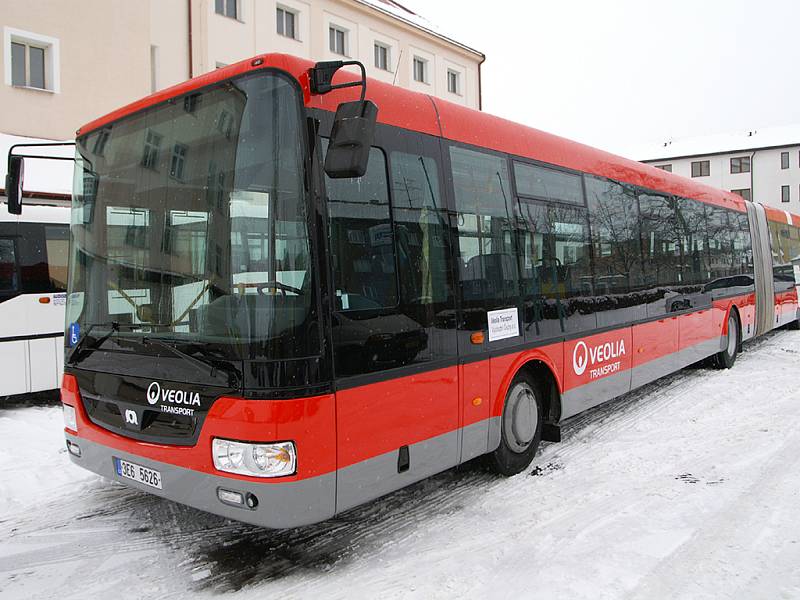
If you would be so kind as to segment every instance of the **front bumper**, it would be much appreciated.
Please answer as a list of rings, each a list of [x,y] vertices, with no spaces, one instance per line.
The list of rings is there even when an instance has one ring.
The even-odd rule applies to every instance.
[[[66,439],[80,447],[81,457],[68,453],[73,463],[107,478],[158,496],[214,514],[268,528],[288,528],[316,523],[332,517],[335,511],[335,496],[336,476],[334,472],[296,481],[258,483],[246,480],[201,472],[154,460],[105,446],[65,431]],[[114,456],[161,472],[163,489],[158,489],[118,476],[113,461]],[[222,502],[218,497],[218,488],[253,494],[258,498],[258,506],[254,509],[233,506]]]

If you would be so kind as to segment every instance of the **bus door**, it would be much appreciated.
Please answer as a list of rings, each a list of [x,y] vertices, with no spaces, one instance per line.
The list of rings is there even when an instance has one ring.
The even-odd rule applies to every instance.
[[[456,258],[458,267],[460,302],[458,346],[460,356],[461,400],[463,431],[461,462],[485,453],[497,446],[500,438],[500,417],[507,374],[516,354],[510,349],[520,346],[524,337],[517,242],[514,226],[512,199],[508,162],[505,156],[451,144],[447,153],[453,180],[453,198],[457,243]]]
[[[455,362],[455,316],[447,214],[443,206],[442,177],[438,140],[390,130],[379,126],[365,176],[357,179],[325,179],[334,306],[331,323],[336,384],[338,469],[337,512],[458,464],[458,377]]]
[[[25,338],[25,301],[21,295],[21,285],[18,266],[17,229],[16,217],[14,222],[0,222],[0,362],[3,366],[4,374],[0,388],[0,397],[7,395],[20,394],[28,391],[28,377],[27,342]]]
[[[30,338],[28,342],[28,358],[30,362],[30,392],[54,389],[58,387],[61,373],[63,369],[64,319],[66,299],[67,269],[69,249],[69,226],[65,223],[28,223],[20,222],[19,227],[20,236],[18,241],[19,259],[23,288],[26,294],[25,319],[26,336]],[[65,219],[69,209],[53,208],[62,212]]]

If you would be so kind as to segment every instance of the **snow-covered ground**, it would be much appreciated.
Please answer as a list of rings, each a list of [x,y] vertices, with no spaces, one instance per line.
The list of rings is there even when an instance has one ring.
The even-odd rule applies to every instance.
[[[731,371],[690,368],[568,422],[562,444],[545,444],[528,473],[502,480],[473,467],[450,471],[320,525],[292,531],[261,530],[186,508],[96,477],[71,465],[63,450],[60,409],[55,406],[22,406],[0,409],[0,598],[203,598],[229,592],[233,598],[608,598],[800,598],[800,332],[778,331],[749,346]]]

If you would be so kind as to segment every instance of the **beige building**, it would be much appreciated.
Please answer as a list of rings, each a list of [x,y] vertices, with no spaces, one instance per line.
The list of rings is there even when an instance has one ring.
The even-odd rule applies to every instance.
[[[104,0],[29,0],[25,2],[1,0],[0,21],[4,86],[0,86],[0,132],[37,138],[70,139],[80,125],[151,92],[259,53],[283,52],[315,60],[356,59],[364,63],[370,76],[475,108],[480,109],[480,68],[484,55],[444,35],[419,16],[390,0]]]

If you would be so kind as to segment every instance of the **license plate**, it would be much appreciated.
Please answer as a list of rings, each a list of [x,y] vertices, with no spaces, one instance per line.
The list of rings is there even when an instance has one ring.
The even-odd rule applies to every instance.
[[[116,458],[114,458],[116,472],[120,476],[158,489],[162,489],[162,481],[160,472],[140,465]]]

